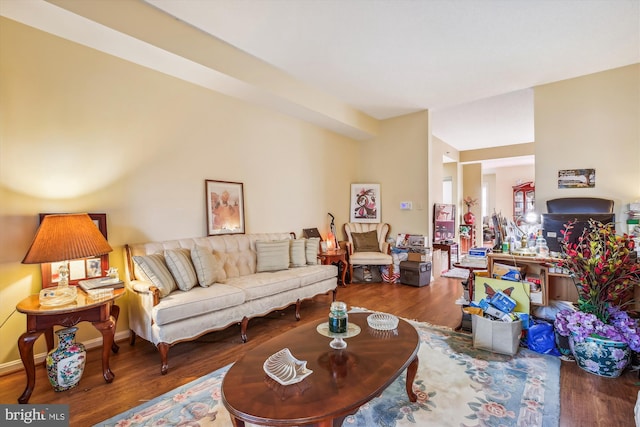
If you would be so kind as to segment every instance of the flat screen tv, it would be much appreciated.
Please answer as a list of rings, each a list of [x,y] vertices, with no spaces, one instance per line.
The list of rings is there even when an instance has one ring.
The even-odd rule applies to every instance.
[[[560,243],[564,237],[565,224],[573,220],[577,221],[572,231],[569,242],[576,242],[581,235],[590,218],[605,224],[610,223],[615,223],[615,213],[546,213],[541,215],[542,223],[542,233],[547,242],[550,251],[553,252],[561,253],[561,248]]]

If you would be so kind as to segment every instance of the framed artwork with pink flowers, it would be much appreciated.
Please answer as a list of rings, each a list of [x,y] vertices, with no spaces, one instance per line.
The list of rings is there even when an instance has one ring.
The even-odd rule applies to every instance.
[[[381,215],[380,208],[381,204],[380,189],[380,184],[368,184],[351,184],[350,222],[369,223],[381,223]]]
[[[243,184],[238,182],[233,182],[210,180],[205,180],[205,196],[207,219],[208,236],[227,234],[245,234]]]

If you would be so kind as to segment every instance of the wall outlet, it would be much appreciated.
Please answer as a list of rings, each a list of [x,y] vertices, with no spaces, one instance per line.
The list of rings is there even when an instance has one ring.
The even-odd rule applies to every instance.
[[[412,202],[410,201],[406,201],[404,202],[400,202],[400,209],[403,210],[411,210],[412,208]]]

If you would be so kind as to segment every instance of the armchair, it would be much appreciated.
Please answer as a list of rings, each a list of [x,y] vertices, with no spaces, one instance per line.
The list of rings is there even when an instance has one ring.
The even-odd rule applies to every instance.
[[[344,232],[346,237],[345,246],[348,256],[350,277],[353,281],[353,265],[384,265],[389,266],[391,273],[393,268],[393,261],[390,252],[390,247],[386,240],[390,229],[389,224],[383,223],[344,223]],[[372,242],[371,235],[375,231],[375,242]],[[372,233],[367,235],[362,233]]]

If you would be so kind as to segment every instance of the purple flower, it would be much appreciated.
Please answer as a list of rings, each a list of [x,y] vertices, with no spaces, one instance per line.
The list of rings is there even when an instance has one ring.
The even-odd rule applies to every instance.
[[[640,328],[637,321],[629,317],[627,312],[621,310],[617,307],[607,307],[609,321],[605,323],[592,313],[587,313],[580,311],[561,310],[556,316],[554,323],[555,329],[559,335],[566,336],[572,335],[575,342],[582,342],[588,337],[599,337],[625,343],[634,351],[640,351]]]

